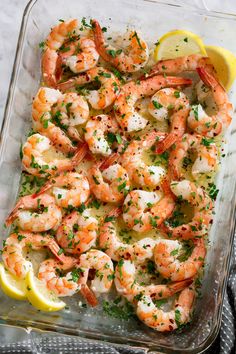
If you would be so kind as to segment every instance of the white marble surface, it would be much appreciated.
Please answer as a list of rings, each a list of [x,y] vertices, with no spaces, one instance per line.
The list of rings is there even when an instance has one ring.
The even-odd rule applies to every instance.
[[[18,38],[22,16],[25,7],[29,0],[0,0],[1,7],[0,14],[0,76],[1,80],[0,89],[0,126],[2,121],[11,74],[15,55],[16,46]],[[206,5],[208,9],[214,9],[218,11],[231,12],[236,12],[236,0],[225,0],[223,3],[222,0],[186,0],[184,1],[192,4],[194,3],[198,6]],[[1,344],[15,342],[21,340],[26,339],[28,335],[24,330],[14,330],[2,325],[0,329]],[[184,0],[177,1],[171,0],[176,3],[180,3]]]

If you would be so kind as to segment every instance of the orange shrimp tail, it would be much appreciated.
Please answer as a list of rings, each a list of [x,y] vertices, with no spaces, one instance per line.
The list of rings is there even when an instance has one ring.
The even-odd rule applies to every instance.
[[[122,208],[120,207],[116,207],[118,208],[115,208],[109,212],[108,216],[112,216],[116,217],[120,216],[122,212]]]
[[[156,148],[156,152],[157,154],[161,154],[171,147],[178,139],[180,137],[175,133],[172,132],[168,134],[164,140],[160,141],[157,146]]]
[[[19,209],[22,207],[23,207],[23,205],[21,201],[22,200],[19,200],[16,205],[7,218],[5,222],[6,226],[9,227],[13,222],[16,218],[18,214]]]
[[[182,77],[168,76],[167,75],[166,80],[167,84],[171,86],[175,86],[190,85],[192,84],[192,80],[187,78]]]
[[[103,160],[99,168],[100,168],[101,172],[102,171],[106,169],[110,166],[114,164],[114,163],[118,161],[120,155],[116,152],[117,153],[114,153],[108,157]]]
[[[182,281],[176,282],[173,283],[168,286],[173,292],[173,293],[177,293],[177,292],[181,291],[192,284],[193,283],[193,279],[191,278],[187,279],[186,279]]]
[[[87,143],[83,142],[77,150],[71,161],[72,161],[72,165],[75,167],[84,159],[87,154],[89,150]]]
[[[212,75],[202,67],[199,67],[196,69],[202,81],[208,86],[214,89],[214,87],[219,86],[217,85],[221,85],[220,84],[213,75]],[[222,85],[220,86],[224,89]]]
[[[98,305],[98,301],[93,291],[85,284],[84,283],[81,287],[81,291],[80,289],[82,295],[91,306],[94,307]]]
[[[39,192],[35,193],[32,195],[33,199],[37,198],[38,196],[44,193],[50,189],[52,186],[53,188],[54,183],[52,181],[48,181],[40,190]]]

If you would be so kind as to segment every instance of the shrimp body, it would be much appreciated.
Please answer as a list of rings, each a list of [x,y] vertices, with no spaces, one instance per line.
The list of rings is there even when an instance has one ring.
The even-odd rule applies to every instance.
[[[50,87],[55,87],[60,77],[57,72],[58,70],[58,64],[63,60],[64,65],[68,66],[73,72],[77,73],[85,71],[95,66],[97,63],[99,56],[98,52],[96,50],[94,41],[89,38],[80,38],[79,33],[79,25],[77,19],[73,19],[61,23],[53,28],[47,38],[45,44],[44,52],[42,56],[42,61],[41,63],[42,67],[43,79],[46,85]],[[61,50],[64,44],[67,50]],[[61,67],[59,71],[61,71]]]
[[[65,94],[58,99],[56,103],[52,107],[52,114],[59,122],[61,127],[63,127],[67,134],[72,140],[78,141],[82,140],[77,129],[76,126],[83,124],[88,120],[89,116],[89,109],[88,104],[84,97],[71,92]]]
[[[62,159],[58,159],[54,158],[53,161],[47,162],[43,154],[53,148],[51,141],[47,137],[37,133],[30,136],[25,143],[22,148],[22,155],[23,153],[22,163],[25,170],[31,174],[37,176],[43,176],[44,174],[48,174],[53,175],[60,172],[74,169],[75,165],[79,163],[83,158],[87,152],[87,150],[83,145],[79,148],[75,154],[72,159],[66,158]]]
[[[158,299],[167,298],[182,290],[187,286],[192,283],[192,280],[188,281],[189,280],[176,283],[165,285],[160,284],[156,285],[153,284],[144,286],[137,283],[136,278],[136,268],[134,263],[129,260],[120,260],[117,265],[115,271],[115,285],[118,292],[120,294],[128,299],[128,301],[133,302],[139,297],[144,295],[149,296],[153,299],[158,300]]]
[[[206,71],[203,67],[199,67],[197,70],[200,77],[204,84],[210,88],[217,108],[217,112],[215,115],[209,116],[204,111],[200,105],[193,107],[191,111],[188,119],[188,123],[189,127],[198,133],[202,135],[213,137],[221,133],[230,125],[232,118],[232,114],[233,106],[229,101],[228,96],[225,90],[221,84],[217,81],[215,77]]]
[[[79,280],[79,285],[86,285],[88,280],[89,270],[96,270],[95,276],[91,283],[90,289],[96,293],[107,293],[110,289],[112,285],[113,281],[114,271],[113,264],[109,256],[103,252],[98,250],[93,249],[80,256],[80,261],[79,266],[81,270],[82,274]]]
[[[195,292],[190,288],[185,288],[187,289],[182,290],[178,298],[174,304],[174,309],[166,312],[156,306],[152,300],[151,296],[143,296],[137,305],[136,313],[139,319],[146,325],[158,331],[163,332],[168,331],[172,331],[178,328],[181,324],[185,324],[189,322],[191,318],[191,312],[195,296]]]
[[[152,239],[147,237],[134,243],[131,245],[121,242],[117,234],[116,225],[116,221],[117,217],[121,214],[121,209],[117,208],[110,212],[100,228],[99,235],[99,244],[100,248],[110,256],[113,261],[118,261],[122,258],[131,260],[135,260],[136,263],[143,263],[144,261],[153,257],[153,252],[156,242]]]
[[[101,154],[105,156],[111,155],[112,151],[106,139],[106,134],[111,133],[115,134],[118,130],[118,125],[115,119],[108,115],[103,114],[97,116],[91,117],[86,124],[84,137],[89,147],[90,151],[94,154]]]
[[[135,72],[141,69],[147,62],[149,56],[149,52],[148,47],[146,43],[136,31],[130,31],[129,35],[125,39],[125,45],[127,42],[127,47],[124,49],[120,49],[118,50],[112,46],[106,43],[104,37],[102,30],[98,21],[94,20],[92,22],[93,26],[94,36],[96,47],[97,50],[103,59],[111,64],[116,67],[122,72]]]
[[[76,148],[72,143],[63,130],[57,126],[52,122],[52,118],[51,111],[53,105],[57,103],[58,100],[62,100],[63,96],[60,91],[50,88],[45,87],[41,87],[37,93],[33,101],[32,108],[32,113],[34,128],[36,131],[48,137],[58,149],[65,153],[75,152]]]
[[[179,238],[185,240],[191,239],[202,236],[206,234],[210,224],[212,223],[212,207],[213,209],[212,201],[210,198],[201,187],[197,187],[194,183],[187,180],[183,180],[178,182],[174,181],[171,184],[171,189],[174,194],[178,197],[189,202],[193,207],[194,216],[190,222],[176,227],[172,227],[166,224],[162,226],[163,230],[167,232],[169,237],[174,238]]]
[[[113,73],[101,67],[95,67],[80,75],[65,82],[63,82],[57,85],[57,88],[63,92],[67,91],[67,90],[76,87],[74,86],[79,86],[84,85],[91,82],[95,82],[101,85],[100,89],[94,90],[90,90],[86,95],[87,100],[94,109],[103,109],[111,105],[115,100],[119,92],[119,87],[120,85],[118,80]]]
[[[154,143],[158,142],[164,138],[166,134],[157,132],[152,132],[141,138],[141,140],[134,140],[129,144],[122,157],[122,165],[126,170],[128,174],[131,181],[138,187],[147,187],[154,188],[160,183],[161,179],[165,176],[166,172],[164,168],[160,166],[153,166],[155,165],[148,166],[143,160],[143,153],[154,145]]]
[[[135,109],[135,104],[137,100],[146,97],[151,96],[157,91],[163,88],[168,87],[173,87],[183,85],[187,85],[191,84],[191,80],[179,77],[165,77],[161,75],[157,75],[147,79],[136,82],[133,81],[129,82],[122,87],[120,92],[115,102],[114,107],[116,117],[122,129],[128,132],[136,131],[145,128],[148,122],[148,120],[141,116]]]
[[[52,237],[48,236],[43,236],[40,234],[33,234],[29,232],[21,231],[18,233],[12,233],[6,240],[6,242],[2,252],[2,258],[5,266],[9,271],[11,273],[20,278],[24,278],[29,270],[33,268],[32,263],[25,258],[24,250],[28,248],[29,249],[38,250],[48,247],[55,256],[59,259],[58,253],[60,248],[56,242]]]
[[[68,208],[69,206],[76,207],[80,206],[81,204],[86,202],[90,194],[90,190],[89,183],[87,178],[81,174],[74,172],[65,172],[52,178],[45,184],[37,195],[45,192],[52,187],[52,193],[55,198],[57,205],[63,208]]]
[[[170,152],[169,163],[170,172],[174,179],[179,179],[184,177],[184,173],[182,167],[183,162],[187,155],[188,151],[194,150],[198,154],[193,164],[191,169],[193,177],[195,178],[202,174],[209,173],[215,170],[217,166],[218,157],[216,144],[211,142],[204,144],[205,140],[199,135],[193,134],[194,135],[185,134],[180,141],[177,142],[174,149]]]
[[[199,54],[193,54],[187,56],[179,57],[172,59],[161,60],[156,63],[152,68],[152,69],[149,73],[149,75],[165,74],[167,75],[176,74],[180,74],[187,71],[195,71],[199,67],[203,67],[209,72],[213,74],[214,74],[215,71],[213,66],[210,62],[210,59]]]
[[[149,192],[141,190],[132,190],[127,196],[124,202],[123,211],[123,218],[127,225],[137,232],[146,232],[161,225],[165,219],[167,219],[172,213],[174,209],[175,205],[175,199],[172,193],[168,191],[162,196],[159,192]]]
[[[184,93],[178,91],[173,88],[166,88],[158,91],[152,96],[148,109],[150,114],[158,120],[162,121],[168,118],[168,113],[171,112],[171,118],[170,116],[171,126],[170,132],[165,139],[158,144],[157,152],[162,153],[169,148],[185,133],[186,127],[186,123],[190,110],[189,100]]]
[[[156,245],[154,251],[154,257],[157,269],[160,274],[165,278],[167,278],[173,281],[181,281],[185,279],[190,278],[196,275],[199,269],[202,267],[206,253],[206,249],[204,244],[204,240],[201,238],[199,239],[193,240],[194,246],[193,251],[191,255],[187,260],[182,262],[178,260],[179,252],[181,245],[179,241],[175,240],[157,240]]]
[[[15,207],[6,220],[6,224],[10,225],[15,219],[18,225],[23,231],[42,232],[47,231],[51,229],[57,229],[61,221],[62,217],[61,209],[57,206],[53,197],[46,194],[43,194],[35,199],[33,195],[28,195],[21,198],[17,203]]]
[[[121,165],[116,163],[111,165],[105,169],[101,170],[101,164],[97,163],[89,169],[88,177],[90,185],[91,190],[97,199],[101,200],[104,202],[116,203],[122,201],[129,190],[130,186],[129,178],[127,172]]]
[[[64,256],[63,263],[55,259],[51,258],[52,259],[47,259],[41,263],[38,273],[38,278],[45,283],[46,287],[50,290],[54,292],[58,297],[68,296],[72,296],[81,289],[78,284],[73,278],[72,273],[68,271],[75,267],[76,263],[79,261],[75,258]],[[62,274],[67,271],[67,274]]]
[[[79,254],[88,251],[91,247],[95,246],[96,241],[97,237],[98,226],[98,222],[96,218],[92,217],[90,212],[87,208],[82,214],[76,211],[74,211],[65,217],[63,219],[61,224],[57,230],[56,235],[57,241],[61,247],[69,253],[74,254]]]

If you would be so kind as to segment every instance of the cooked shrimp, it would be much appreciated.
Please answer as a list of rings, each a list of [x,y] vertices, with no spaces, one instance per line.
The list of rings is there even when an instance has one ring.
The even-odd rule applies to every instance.
[[[189,202],[194,208],[194,215],[192,219],[189,223],[180,225],[176,227],[172,227],[166,223],[162,226],[163,230],[167,232],[169,237],[174,238],[179,238],[184,240],[191,239],[202,236],[207,232],[209,226],[212,222],[212,210],[213,206],[212,202],[210,198],[201,187],[197,187],[194,183],[187,180],[183,180],[179,182],[173,181],[171,184],[171,189],[174,194],[178,197]]]
[[[75,267],[78,262],[78,259],[71,257],[63,256],[63,263],[53,258],[47,259],[41,263],[39,269],[38,274],[38,278],[45,283],[46,287],[50,290],[54,292],[58,297],[68,296],[72,296],[81,289],[76,280],[80,275]],[[73,267],[76,272],[69,272]],[[63,273],[67,272],[66,274]]]
[[[172,281],[181,281],[195,276],[200,268],[202,267],[206,253],[206,250],[203,238],[199,238],[194,240],[193,239],[194,248],[192,253],[188,259],[184,261],[180,261],[178,258],[180,254],[179,252],[181,249],[181,243],[176,240],[157,240],[156,245],[154,249],[154,258],[156,265],[157,270],[164,278],[168,278]]]
[[[104,35],[101,27],[97,20],[93,20],[92,22],[96,47],[97,50],[103,59],[119,69],[122,72],[134,72],[139,70],[144,67],[148,60],[149,54],[148,47],[146,43],[136,31],[130,31],[128,36],[124,39],[127,44],[127,48],[117,49],[105,42]]]
[[[58,176],[52,177],[41,189],[36,195],[38,196],[52,188],[52,193],[55,198],[57,205],[63,208],[67,208],[70,206],[77,207],[84,203],[88,200],[90,193],[90,189],[88,179],[83,175],[76,172],[64,172]]]
[[[20,229],[27,231],[38,232],[42,232],[47,231],[51,229],[57,229],[61,221],[62,217],[61,209],[57,206],[53,197],[47,194],[43,194],[38,197],[34,199],[34,195],[27,195],[20,198],[15,207],[6,220],[6,225],[10,226],[9,225],[15,220]]]
[[[94,154],[101,154],[105,156],[110,155],[112,151],[106,138],[107,133],[113,133],[113,134],[117,133],[119,128],[117,123],[115,119],[108,115],[102,114],[97,116],[91,117],[86,124],[84,137],[89,147],[90,151]]]
[[[122,166],[126,169],[130,179],[137,187],[147,187],[154,188],[160,183],[161,179],[165,176],[166,172],[164,168],[160,166],[156,166],[152,165],[148,166],[143,160],[143,155],[144,151],[150,149],[155,143],[159,144],[162,139],[164,139],[165,135],[164,133],[157,132],[153,132],[146,135],[139,140],[134,140],[129,144],[122,157],[121,162]]]
[[[24,252],[25,248],[36,250],[42,249],[47,246],[55,256],[60,260],[62,258],[58,254],[60,248],[56,242],[51,236],[38,234],[23,231],[19,231],[19,233],[13,233],[6,239],[4,247],[2,251],[2,257],[5,267],[13,274],[20,278],[24,278],[29,270],[32,269],[32,263],[25,258],[25,254]]]
[[[84,97],[80,96],[75,93],[70,92],[66,93],[60,98],[57,101],[52,107],[52,117],[56,124],[59,123],[61,127],[65,130],[66,134],[73,140],[80,141],[81,137],[78,131],[75,126],[82,125],[88,120],[89,116],[89,109],[88,104]]]
[[[153,95],[157,91],[165,87],[173,87],[183,85],[187,85],[191,84],[192,80],[179,77],[166,77],[162,75],[158,75],[147,79],[135,82],[133,81],[127,83],[122,87],[120,92],[115,102],[114,107],[116,117],[122,129],[126,130],[128,132],[136,131],[145,128],[145,127],[149,121],[143,117],[137,112],[135,110],[135,104],[137,100],[146,97]]]
[[[32,108],[33,126],[35,131],[39,132],[43,135],[47,136],[51,141],[57,148],[65,153],[75,152],[76,148],[71,141],[66,135],[64,131],[53,123],[52,120],[51,110],[53,105],[60,99],[63,99],[63,96],[60,91],[50,88],[45,87],[41,87],[37,93],[34,99],[32,104]]]
[[[40,134],[34,134],[29,137],[25,143],[22,148],[22,155],[23,153],[22,162],[23,166],[26,171],[33,175],[38,176],[42,176],[46,174],[54,175],[55,174],[64,171],[72,170],[84,157],[87,153],[87,148],[84,144],[78,148],[73,158],[56,159],[56,158],[49,162],[46,161],[44,154],[51,149],[53,149],[51,142],[48,138]]]
[[[137,232],[145,232],[157,227],[162,224],[164,220],[168,218],[172,213],[174,209],[175,205],[175,199],[173,193],[169,189],[167,181],[162,181],[163,196],[158,192],[149,192],[141,190],[134,190],[129,193],[126,198],[124,202],[123,214],[123,218],[127,225]]]
[[[190,288],[185,288],[187,289],[182,290],[178,298],[174,304],[174,309],[166,312],[156,306],[152,300],[150,296],[143,296],[137,305],[137,309],[136,311],[138,318],[148,326],[156,330],[161,332],[168,331],[172,331],[176,329],[181,325],[189,322],[191,318],[191,312],[195,296],[195,292]]]
[[[117,217],[121,214],[122,210],[118,208],[115,208],[108,214],[100,228],[99,237],[99,244],[100,248],[110,256],[113,261],[118,261],[122,258],[126,259],[133,260],[137,263],[143,263],[147,259],[153,258],[153,252],[155,245],[155,241],[151,238],[146,237],[130,245],[126,244],[119,240],[117,233],[116,226]]]
[[[192,279],[165,285],[160,284],[142,285],[138,284],[136,280],[136,268],[134,263],[129,260],[125,260],[121,259],[118,263],[115,270],[115,278],[114,282],[118,293],[125,297],[131,302],[135,302],[136,299],[141,297],[145,295],[149,296],[153,299],[158,300],[158,299],[167,298],[182,290],[192,283]]]
[[[93,249],[81,255],[80,258],[79,268],[81,271],[81,276],[78,282],[82,289],[84,287],[88,289],[87,285],[89,273],[90,270],[95,270],[95,274],[90,286],[92,292],[99,293],[107,293],[110,289],[113,283],[114,271],[113,264],[109,256],[102,252],[98,250]],[[91,299],[91,294],[87,290],[81,293],[86,297],[87,301],[93,305],[96,305],[95,299]]]
[[[84,74],[82,74],[65,82],[63,82],[57,85],[58,89],[64,92],[74,87],[84,85],[91,82],[94,82],[101,85],[100,89],[90,91],[85,95],[87,99],[91,106],[95,109],[103,109],[111,105],[115,100],[119,92],[119,82],[115,75],[109,71],[101,67],[96,67],[89,70]]]
[[[68,215],[64,217],[61,224],[57,230],[56,235],[57,241],[62,248],[67,252],[73,254],[79,254],[88,251],[92,247],[94,247],[96,242],[97,236],[98,226],[98,222],[96,218],[92,217],[90,212],[87,208],[82,214],[76,211],[74,211]]]
[[[232,118],[232,114],[233,106],[229,101],[228,96],[225,90],[221,84],[217,80],[214,76],[208,73],[203,67],[198,67],[197,71],[200,77],[204,84],[211,88],[212,95],[214,100],[217,108],[217,113],[209,117],[200,105],[196,106],[193,106],[188,119],[188,124],[191,129],[198,133],[202,135],[213,137],[221,133],[230,125]]]
[[[104,202],[116,203],[122,201],[128,192],[130,188],[130,181],[126,170],[118,163],[112,164],[104,169],[103,167],[104,161],[95,164],[89,169],[88,173],[88,177],[90,185],[91,190],[97,199],[101,200]]]
[[[175,74],[180,74],[186,71],[194,71],[200,66],[205,68],[209,73],[214,74],[215,72],[214,68],[210,61],[209,57],[205,57],[199,54],[194,54],[186,56],[180,57],[179,57],[172,59],[161,60],[159,61],[154,65],[149,73],[149,77],[151,75],[164,74],[164,73],[168,75]]]
[[[169,133],[164,140],[163,139],[159,145],[158,143],[157,152],[162,153],[168,149],[185,133],[186,129],[186,123],[190,110],[189,101],[185,94],[173,88],[166,88],[160,90],[153,95],[150,102],[148,107],[149,113],[153,116],[158,120],[162,121],[168,117],[168,113],[171,112],[170,120],[171,124],[170,132]]]
[[[177,180],[184,177],[183,166],[184,159],[186,159],[188,151],[194,150],[196,152],[197,156],[193,164],[191,169],[193,177],[195,178],[199,176],[199,174],[204,174],[209,173],[216,170],[218,157],[217,150],[215,143],[211,142],[199,135],[193,134],[195,135],[185,134],[180,141],[176,143],[175,148],[171,152],[169,158],[169,166],[170,172],[173,178]]]
[[[99,55],[96,50],[94,41],[89,38],[80,38],[78,21],[74,19],[68,21],[60,23],[58,26],[53,27],[45,42],[45,49],[42,58],[42,67],[43,79],[46,84],[51,87],[55,87],[61,75],[57,76],[58,60],[60,63],[61,55],[64,59],[64,64],[69,67],[73,72],[77,73],[85,71],[93,67],[98,63]],[[64,51],[63,44],[66,49]],[[63,54],[67,53],[67,55]]]

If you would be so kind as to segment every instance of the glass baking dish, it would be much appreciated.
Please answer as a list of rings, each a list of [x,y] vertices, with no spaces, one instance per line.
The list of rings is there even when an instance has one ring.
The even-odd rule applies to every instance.
[[[61,18],[77,17],[96,18],[111,31],[125,32],[127,25],[142,31],[143,35],[150,43],[154,43],[164,33],[172,29],[179,28],[190,30],[201,36],[206,44],[221,45],[236,53],[236,16],[205,11],[200,9],[148,0],[88,0],[84,1],[72,0],[32,0],[28,5],[24,13],[12,77],[1,135],[0,156],[0,224],[2,241],[9,231],[4,228],[4,221],[7,214],[14,205],[17,197],[21,173],[21,165],[19,153],[20,146],[31,126],[31,101],[40,84],[40,51],[38,45],[46,36],[50,28]],[[234,119],[226,138],[226,156],[222,161],[218,179],[218,186],[220,190],[216,207],[216,213],[210,235],[210,244],[202,291],[202,298],[198,298],[193,323],[180,333],[160,334],[133,320],[126,321],[105,316],[101,309],[88,309],[78,308],[76,297],[68,300],[69,309],[56,313],[45,313],[38,311],[25,302],[14,301],[1,294],[0,319],[6,324],[27,328],[31,327],[43,330],[50,330],[113,343],[141,348],[150,353],[156,353],[160,351],[167,353],[199,353],[208,347],[216,337],[220,325],[222,309],[222,301],[226,284],[235,225],[235,182],[236,132]],[[232,102],[236,101],[236,86],[230,92]]]

